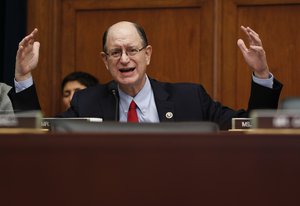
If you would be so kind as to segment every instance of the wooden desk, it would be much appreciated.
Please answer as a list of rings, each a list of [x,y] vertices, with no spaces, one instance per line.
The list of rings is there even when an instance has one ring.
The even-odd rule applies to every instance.
[[[19,134],[0,135],[0,206],[26,205],[35,206],[97,205],[112,206],[157,206],[174,205],[183,206],[210,205],[235,206],[300,205],[300,135],[261,135],[233,133],[221,133],[217,134],[185,135],[167,134],[162,135],[140,134],[114,134]]]

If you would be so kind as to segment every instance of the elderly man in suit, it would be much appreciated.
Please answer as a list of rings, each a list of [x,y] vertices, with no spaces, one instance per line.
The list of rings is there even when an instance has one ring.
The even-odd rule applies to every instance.
[[[101,117],[105,121],[110,121],[114,120],[124,122],[130,121],[141,122],[189,121],[211,121],[217,123],[221,129],[227,129],[231,127],[231,119],[234,117],[246,117],[251,109],[266,108],[277,108],[282,85],[277,81],[269,71],[266,58],[265,52],[258,34],[249,27],[241,27],[248,37],[250,45],[247,49],[243,40],[238,39],[238,45],[248,66],[253,70],[251,92],[247,111],[243,110],[233,110],[212,99],[201,85],[189,83],[165,83],[153,79],[146,74],[147,67],[150,63],[152,51],[152,46],[148,44],[147,36],[143,28],[137,24],[131,22],[123,21],[110,26],[105,32],[103,36],[103,51],[101,55],[107,69],[112,76],[114,80],[106,84],[100,85],[76,92],[73,97],[70,108],[65,112],[57,116],[62,117]],[[132,119],[132,115],[136,116]]]

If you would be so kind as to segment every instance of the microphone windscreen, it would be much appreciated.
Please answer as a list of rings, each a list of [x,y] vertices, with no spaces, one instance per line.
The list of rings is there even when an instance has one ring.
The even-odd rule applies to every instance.
[[[118,91],[116,82],[115,81],[111,81],[113,82],[110,82],[108,86],[108,90],[111,92],[115,92],[116,93]]]

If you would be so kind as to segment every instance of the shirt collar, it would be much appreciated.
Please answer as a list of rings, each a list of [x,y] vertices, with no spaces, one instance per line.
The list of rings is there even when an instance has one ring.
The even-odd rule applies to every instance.
[[[118,90],[120,98],[120,103],[123,110],[123,111],[128,112],[128,109],[130,104],[132,100],[134,100],[139,110],[143,113],[145,113],[147,109],[148,107],[149,109],[149,100],[151,97],[151,93],[148,91],[152,91],[151,85],[149,79],[147,75],[146,74],[146,79],[145,83],[143,87],[135,97],[133,97],[123,92],[118,85]]]

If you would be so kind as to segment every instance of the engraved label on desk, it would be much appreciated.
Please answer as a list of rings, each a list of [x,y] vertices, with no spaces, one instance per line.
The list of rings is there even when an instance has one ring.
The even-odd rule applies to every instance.
[[[286,128],[290,127],[290,122],[288,117],[284,115],[279,115],[279,116],[272,118],[272,125],[273,127]]]
[[[300,116],[287,116],[281,115],[278,117],[274,117],[273,122],[273,127],[278,128],[300,128]],[[282,124],[277,124],[280,123]]]
[[[293,128],[300,128],[300,117],[296,117],[292,119],[291,124]]]
[[[45,120],[42,120],[41,123],[41,127],[44,128],[50,128],[51,125],[49,121]]]
[[[279,115],[272,117],[261,117],[257,118],[257,128],[300,128],[300,116],[294,116],[279,114],[281,115]]]
[[[232,129],[248,129],[252,128],[252,121],[251,123],[252,119],[250,118],[232,118]]]
[[[243,128],[251,128],[252,126],[250,120],[245,120],[247,121],[241,121],[242,127]]]
[[[266,129],[300,129],[300,110],[279,109],[277,110],[256,110],[252,111],[251,116],[252,119],[253,117],[253,128]]]
[[[28,111],[24,112],[20,112],[13,114],[0,114],[0,127],[3,128],[40,128],[39,124],[38,124],[41,117],[41,112],[39,111]]]
[[[1,114],[0,117],[0,127],[14,127],[18,126],[18,122],[19,123],[17,118],[12,114]]]

